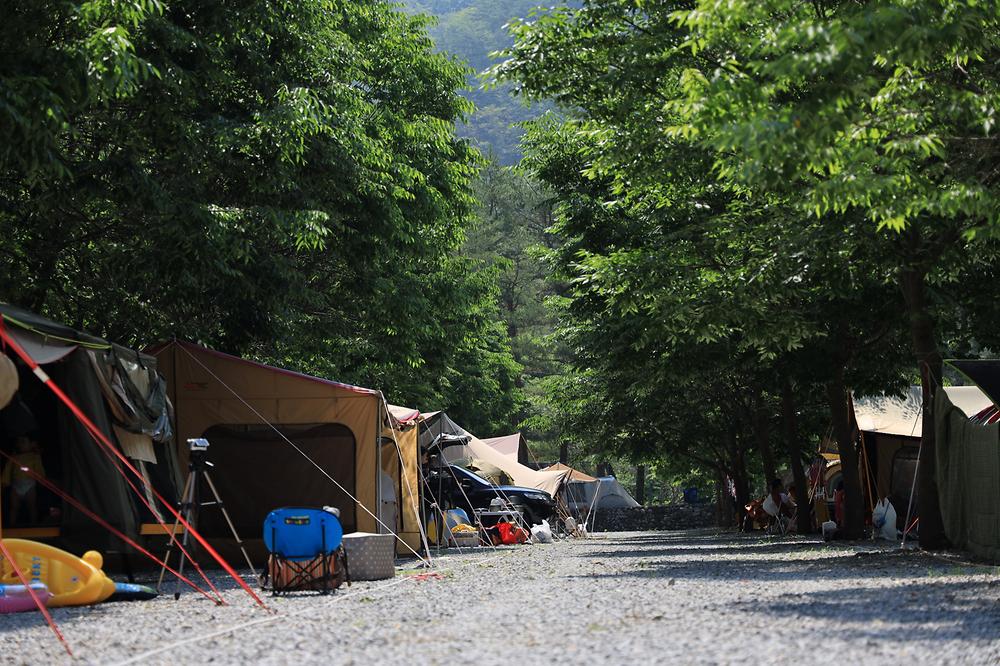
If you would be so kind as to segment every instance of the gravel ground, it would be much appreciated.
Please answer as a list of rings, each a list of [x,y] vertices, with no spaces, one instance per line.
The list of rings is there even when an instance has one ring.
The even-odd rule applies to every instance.
[[[404,568],[394,580],[355,584],[325,598],[316,594],[264,600],[279,612],[271,614],[258,610],[243,592],[229,584],[224,589],[231,606],[217,607],[194,593],[148,601],[56,610],[53,614],[81,662],[174,664],[215,663],[455,664],[470,661],[512,663],[761,663],[791,660],[850,663],[1000,663],[1000,576],[998,570],[867,544],[825,544],[804,538],[778,539],[703,531],[597,534],[588,539],[500,549],[480,549],[439,557],[434,575],[420,579]],[[37,613],[0,618],[0,663],[57,663],[68,660]]]

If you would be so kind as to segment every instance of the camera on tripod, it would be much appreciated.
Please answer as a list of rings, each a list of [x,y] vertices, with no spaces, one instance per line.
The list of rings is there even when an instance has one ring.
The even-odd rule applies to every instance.
[[[204,438],[191,438],[187,440],[190,454],[189,463],[189,468],[193,470],[203,470],[207,467],[215,467],[212,463],[208,461],[206,456],[209,446],[209,441]]]
[[[195,452],[195,451],[202,452],[207,451],[210,444],[208,440],[204,438],[189,438],[187,441],[190,451]]]
[[[241,550],[249,568],[255,570],[248,554],[224,505],[217,489],[209,474],[209,468],[214,468],[213,464],[206,459],[210,443],[206,438],[188,438],[187,442],[189,451],[188,476],[183,488],[180,504],[180,514],[183,514],[186,525],[198,525],[201,507],[218,507],[234,538]],[[185,529],[179,543],[181,553],[178,571],[182,573],[185,561],[190,558],[187,549],[191,532]],[[163,583],[164,576],[168,568],[167,563],[176,544],[175,540],[171,538],[163,562],[157,586],[158,591]],[[211,494],[212,500],[206,502],[201,499],[201,488],[203,480]],[[177,534],[181,516],[177,515],[171,534]],[[175,585],[174,598],[178,599],[180,595],[179,588]]]

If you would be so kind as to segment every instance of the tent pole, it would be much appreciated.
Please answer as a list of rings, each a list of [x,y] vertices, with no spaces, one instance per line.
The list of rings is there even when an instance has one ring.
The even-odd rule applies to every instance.
[[[905,549],[906,540],[910,523],[911,514],[913,502],[913,497],[915,493],[916,482],[919,474],[919,468],[923,445],[923,438],[921,437],[920,443],[918,450],[917,462],[914,469],[913,480],[911,484],[911,491],[908,501],[908,505],[901,544],[901,549]],[[924,406],[922,402],[919,415],[922,420],[924,417]]]
[[[908,505],[901,544],[901,549],[905,549],[906,541],[910,524],[910,520],[917,477],[919,472],[920,456],[922,451],[923,441],[921,437],[921,443],[918,449],[918,453],[917,462],[914,469],[914,475],[909,498]]]
[[[416,495],[411,489],[411,494],[415,499],[417,506],[416,517],[418,521],[418,528],[426,555],[428,566],[433,566],[431,559],[429,540],[426,533],[426,525],[427,513],[423,502],[420,497],[421,484],[429,490],[429,486],[423,473],[423,467],[421,457],[420,447],[418,438],[417,450],[418,460],[416,461],[418,481],[418,487]]]
[[[382,518],[382,504],[383,496],[382,479],[383,471],[382,466],[381,443],[381,435],[385,421],[382,414],[382,406],[385,400],[383,395],[379,408],[376,412],[375,427],[375,439],[376,467],[377,471],[375,488],[376,492],[376,510],[379,515],[378,533],[383,534],[386,527]]]
[[[594,499],[592,500],[590,509],[588,512],[588,517],[591,521],[591,527],[589,531],[593,531],[596,526],[596,519],[595,506],[598,499],[603,481],[599,477],[597,487],[595,491]]]
[[[402,450],[396,433],[395,422],[389,411],[389,405],[384,395],[380,390],[379,394],[382,400],[386,418],[389,424],[399,463],[400,489],[399,493],[400,499],[398,506],[402,507],[403,481],[405,481],[407,492],[418,523],[418,529],[427,559],[426,563],[428,567],[432,566],[430,551],[423,524],[420,517],[419,484],[415,495],[406,472],[406,466]],[[420,458],[419,432],[419,421],[420,417],[418,412],[417,421],[413,426],[417,431],[416,455]],[[400,509],[398,529],[405,532],[405,512]],[[419,475],[420,460],[415,461]]]
[[[437,446],[438,454],[443,466],[447,468],[449,473],[453,479],[457,488],[463,497],[475,516],[475,521],[479,528],[485,533],[486,529],[478,515],[475,514],[475,508],[461,484],[450,463],[444,458],[444,454],[439,442]],[[438,493],[435,500],[438,505],[441,516],[444,516],[444,508],[441,504],[442,484],[440,471],[439,469],[438,480]],[[451,535],[446,520],[441,530],[438,531],[438,541],[440,544],[440,537],[444,529],[448,529],[450,537]],[[503,502],[505,497],[502,497],[497,486],[493,485],[494,494]],[[470,516],[470,520],[474,519]]]
[[[865,438],[863,432],[859,430],[859,435],[861,443],[861,451],[864,462],[864,469],[867,482],[866,489],[869,495],[868,500],[870,514],[874,509],[874,496],[878,494],[871,468]]]

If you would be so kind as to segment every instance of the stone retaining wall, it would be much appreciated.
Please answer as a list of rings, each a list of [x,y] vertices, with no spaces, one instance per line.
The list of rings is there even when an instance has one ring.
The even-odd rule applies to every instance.
[[[594,531],[602,532],[613,531],[672,530],[712,527],[716,524],[715,503],[690,504],[597,510],[594,523]]]

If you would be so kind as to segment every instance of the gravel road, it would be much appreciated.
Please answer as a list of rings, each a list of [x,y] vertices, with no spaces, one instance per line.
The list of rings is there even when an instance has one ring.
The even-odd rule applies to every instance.
[[[228,584],[224,589],[231,606],[219,607],[192,593],[150,601],[56,610],[54,615],[81,662],[177,664],[216,663],[323,664],[592,663],[760,663],[792,661],[827,663],[1000,663],[1000,571],[921,554],[860,544],[826,544],[803,538],[777,539],[702,531],[597,534],[588,539],[541,545],[475,550],[439,557],[435,573],[421,579],[405,568],[391,581],[357,583],[330,596],[309,595],[265,600],[279,612],[271,614],[256,609],[243,592]],[[0,660],[4,663],[59,663],[68,659],[37,614],[0,616]]]

